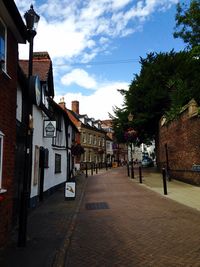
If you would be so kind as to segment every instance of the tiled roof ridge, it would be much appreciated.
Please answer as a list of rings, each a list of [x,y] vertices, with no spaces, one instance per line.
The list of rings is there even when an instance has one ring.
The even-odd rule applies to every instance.
[[[43,58],[39,59],[37,58],[33,58],[33,61],[36,62],[41,62],[41,61],[45,62],[49,62],[51,60],[49,59]]]
[[[40,57],[45,58],[51,59],[50,58],[50,56],[48,52],[46,51],[40,51],[38,52],[33,52],[33,58],[37,58],[35,57],[42,58]]]

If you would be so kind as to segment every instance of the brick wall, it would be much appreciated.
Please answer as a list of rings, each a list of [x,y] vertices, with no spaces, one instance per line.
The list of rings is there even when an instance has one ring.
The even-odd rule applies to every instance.
[[[15,158],[15,152],[16,130],[16,99],[17,77],[17,64],[18,52],[16,40],[15,40],[12,35],[8,30],[7,41],[8,46],[7,49],[7,72],[10,78],[4,74],[0,74],[0,98],[1,102],[0,107],[0,129],[4,134],[3,162],[2,179],[2,187],[8,191],[0,196],[3,197],[0,202],[0,247],[5,244],[11,231],[12,219],[13,193],[14,170]]]
[[[198,108],[196,102],[192,100],[183,108],[179,118],[175,120],[170,123],[163,123],[163,117],[161,120],[159,130],[159,137],[157,159],[158,165],[160,168],[167,167],[167,163],[166,159],[168,154],[168,159],[171,177],[188,182],[193,184],[200,185],[200,173],[192,170],[193,165],[200,165],[200,118],[198,115]]]

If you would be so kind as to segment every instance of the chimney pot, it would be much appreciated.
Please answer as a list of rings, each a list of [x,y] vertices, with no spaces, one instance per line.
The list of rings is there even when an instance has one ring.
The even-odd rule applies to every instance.
[[[59,104],[61,108],[62,107],[64,110],[66,107],[64,98],[63,96],[60,100]]]
[[[72,111],[76,113],[77,114],[79,114],[79,101],[72,101]]]

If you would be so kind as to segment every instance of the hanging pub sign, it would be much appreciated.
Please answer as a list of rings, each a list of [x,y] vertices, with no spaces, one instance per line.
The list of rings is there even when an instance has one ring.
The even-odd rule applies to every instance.
[[[57,137],[56,136],[56,121],[46,120],[44,120],[44,137],[49,138]]]

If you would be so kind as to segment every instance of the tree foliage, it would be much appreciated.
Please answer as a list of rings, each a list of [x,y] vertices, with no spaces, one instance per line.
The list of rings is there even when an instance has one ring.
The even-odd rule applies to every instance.
[[[175,38],[179,38],[178,37],[182,38],[184,42],[188,44],[188,49],[194,49],[192,50],[200,53],[200,24],[200,1],[198,0],[192,0],[189,7],[185,4],[182,4],[178,3],[177,6],[177,11],[175,19],[176,19],[176,25],[174,35]]]
[[[123,139],[122,136],[127,124],[128,113],[131,112],[134,116],[132,127],[137,131],[140,142],[146,142],[155,138],[158,127],[158,123],[162,115],[167,114],[171,118],[177,114],[182,106],[186,104],[192,97],[200,104],[200,97],[199,93],[200,87],[200,68],[199,61],[192,56],[190,52],[185,51],[178,53],[172,51],[168,53],[149,53],[146,58],[141,58],[140,62],[141,64],[141,70],[139,75],[136,75],[129,87],[129,91],[123,91],[124,99],[124,109],[116,109],[115,112],[115,119],[114,119],[117,132],[117,138]]]
[[[141,68],[140,74],[136,75],[130,85],[128,91],[120,90],[124,98],[124,108],[121,109],[115,108],[114,112],[115,116],[112,118],[114,123],[114,130],[116,134],[116,138],[120,141],[124,141],[124,132],[130,124],[127,119],[129,112],[134,113],[134,119],[130,126],[137,131],[140,142],[146,142],[155,138],[157,133],[158,123],[162,115],[166,115],[169,121],[176,118],[182,106],[193,98],[200,104],[200,66],[199,62],[200,50],[200,0],[191,0],[189,7],[185,4],[177,4],[176,25],[174,35],[175,38],[181,37],[187,45],[188,50],[176,53],[173,50],[167,53],[153,53],[147,54],[146,58],[140,58]]]

